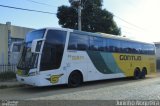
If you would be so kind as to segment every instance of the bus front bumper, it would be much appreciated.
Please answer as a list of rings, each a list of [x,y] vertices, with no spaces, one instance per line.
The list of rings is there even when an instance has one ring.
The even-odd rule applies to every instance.
[[[16,75],[16,77],[18,81],[19,82],[23,84],[25,84],[35,86],[40,86],[38,87],[44,86],[48,86],[52,84],[49,84],[48,80],[45,84],[44,81],[46,80],[39,78],[41,77],[35,76],[29,76],[25,77],[27,76],[22,76]],[[43,83],[42,84],[42,82],[43,82]]]

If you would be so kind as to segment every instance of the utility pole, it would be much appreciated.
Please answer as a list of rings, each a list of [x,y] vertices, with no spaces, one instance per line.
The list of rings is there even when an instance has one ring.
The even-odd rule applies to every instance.
[[[81,11],[82,7],[81,0],[69,0],[69,1],[72,5],[76,4],[77,5],[78,3],[78,30],[80,30],[81,32],[82,28],[81,15]]]
[[[80,30],[81,32],[82,28],[81,15],[81,8],[82,10],[81,4],[81,0],[79,0],[78,9],[78,30]]]

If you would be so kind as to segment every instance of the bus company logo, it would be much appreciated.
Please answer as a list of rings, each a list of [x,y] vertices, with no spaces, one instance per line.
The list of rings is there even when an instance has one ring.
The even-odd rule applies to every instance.
[[[48,80],[52,83],[58,83],[59,82],[59,78],[64,75],[62,74],[58,75],[53,75],[49,78],[46,79]]]
[[[127,61],[128,60],[137,61],[141,61],[142,59],[142,57],[140,56],[127,55],[120,55],[119,58],[121,60]]]

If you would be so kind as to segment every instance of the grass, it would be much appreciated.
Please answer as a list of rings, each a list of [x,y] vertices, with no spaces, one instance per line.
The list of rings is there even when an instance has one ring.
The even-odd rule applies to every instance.
[[[16,74],[14,72],[10,71],[6,72],[4,72],[0,73],[0,81],[2,81],[14,79],[16,78]]]

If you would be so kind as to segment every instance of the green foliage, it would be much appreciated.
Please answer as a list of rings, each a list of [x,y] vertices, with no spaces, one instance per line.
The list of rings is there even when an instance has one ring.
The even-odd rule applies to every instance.
[[[13,79],[17,78],[16,77],[16,74],[14,72],[10,71],[6,72],[8,71],[0,73],[0,81],[8,80]]]
[[[105,9],[102,9],[102,5],[103,1],[101,0],[82,0],[82,7],[83,5],[82,14],[82,30],[92,32],[100,32],[112,34],[116,35],[120,35],[121,34],[121,30],[119,29],[117,25],[113,19],[113,14]],[[77,5],[74,5],[74,4],[69,7],[67,6],[62,6],[58,7],[58,9],[57,16],[59,20],[59,24],[63,27],[66,28],[77,29],[78,27],[78,20]]]

